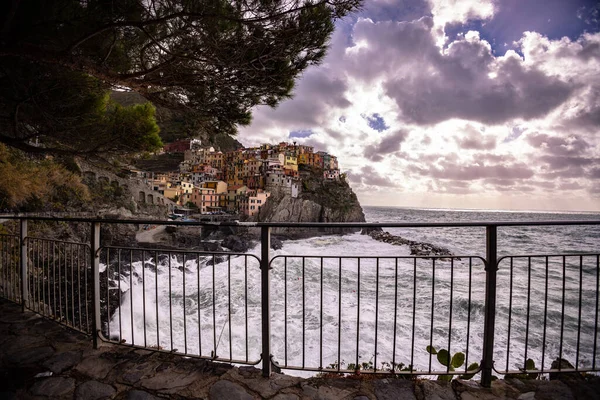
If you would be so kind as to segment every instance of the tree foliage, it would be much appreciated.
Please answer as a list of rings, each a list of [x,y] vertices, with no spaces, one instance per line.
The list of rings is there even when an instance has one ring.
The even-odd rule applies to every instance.
[[[295,78],[310,65],[319,63],[324,56],[336,20],[357,9],[361,0],[104,0],[12,0],[0,4],[0,94],[3,100],[0,111],[0,141],[25,148],[34,138],[45,137],[44,146],[65,150],[66,138],[74,138],[81,131],[108,124],[109,135],[89,141],[91,135],[77,136],[79,140],[69,145],[74,149],[81,147],[86,151],[112,150],[107,142],[126,147],[140,141],[149,146],[157,143],[148,124],[151,118],[150,108],[120,109],[104,101],[106,88],[126,87],[139,93],[154,104],[185,110],[187,116],[197,122],[198,127],[207,131],[234,133],[237,125],[250,123],[252,106],[263,104],[274,106],[291,95]],[[131,144],[114,139],[125,132],[135,115],[142,116],[148,123],[133,124],[135,128],[144,129]]]

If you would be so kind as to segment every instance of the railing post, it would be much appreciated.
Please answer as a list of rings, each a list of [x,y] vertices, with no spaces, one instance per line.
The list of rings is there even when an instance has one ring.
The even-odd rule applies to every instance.
[[[271,356],[270,333],[270,279],[269,262],[270,240],[270,227],[263,226],[261,229],[261,304],[262,336],[262,375],[268,378],[271,374]]]
[[[20,270],[21,274],[20,278],[21,282],[22,309],[23,313],[29,305],[28,298],[29,297],[27,273],[28,258],[27,233],[28,235],[27,220],[22,218],[20,221]]]
[[[94,349],[98,348],[98,332],[101,326],[100,313],[100,292],[99,269],[100,227],[100,222],[92,222],[91,231],[91,255],[92,277],[93,284],[92,287],[93,312],[92,325],[93,345]]]
[[[482,373],[481,382],[482,386],[487,387],[491,387],[492,377],[494,340],[495,320],[496,298],[497,264],[497,226],[489,224],[486,228],[486,281],[485,304],[483,343]]]

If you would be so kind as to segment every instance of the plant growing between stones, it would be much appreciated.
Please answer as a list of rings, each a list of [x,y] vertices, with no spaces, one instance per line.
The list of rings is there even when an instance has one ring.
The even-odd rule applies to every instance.
[[[455,353],[451,358],[450,353],[445,349],[436,350],[433,346],[427,346],[426,350],[429,354],[436,355],[438,360],[442,365],[447,367],[450,372],[454,371],[462,366],[465,362],[465,357],[464,353],[460,352]],[[437,380],[444,381],[451,381],[456,375],[439,375]],[[480,368],[478,363],[472,363],[467,367],[467,371],[476,371]],[[476,372],[464,374],[459,376],[461,379],[468,380],[474,377]]]

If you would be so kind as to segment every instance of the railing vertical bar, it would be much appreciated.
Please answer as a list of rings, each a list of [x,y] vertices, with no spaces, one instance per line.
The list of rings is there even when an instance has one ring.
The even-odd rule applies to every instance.
[[[212,258],[212,304],[213,326],[213,355],[212,353],[213,358],[217,358],[217,348],[216,325],[216,293],[215,270],[215,256],[213,253]]]
[[[284,364],[288,366],[288,353],[287,324],[288,326],[287,319],[287,261],[288,257],[284,255]]]
[[[525,352],[523,368],[526,371],[527,367],[528,345],[529,339],[530,313],[531,286],[531,257],[528,257],[528,273],[527,277],[528,281],[527,286],[527,306],[526,321],[525,344]]]
[[[486,277],[485,306],[483,351],[481,380],[482,387],[491,387],[493,363],[494,339],[496,303],[496,285],[498,265],[497,264],[497,225],[486,225]]]
[[[509,291],[509,296],[508,317],[507,340],[507,350],[506,369],[508,372],[510,363],[510,342],[511,338],[512,316],[512,309],[513,289],[514,267],[514,258],[510,256],[510,268]]]
[[[548,256],[545,256],[545,276],[544,299],[544,307],[543,326],[542,349],[542,358],[541,369],[543,372],[545,363],[546,339],[547,317],[548,293],[548,275],[549,263]]]
[[[565,300],[566,278],[566,257],[562,256],[563,273],[562,280],[562,289],[561,322],[561,329],[559,347],[559,359],[563,359],[563,342],[564,328],[565,306]],[[560,362],[558,367],[559,371],[562,369],[562,362]]]
[[[129,250],[129,283],[130,305],[130,310],[131,344],[135,344],[134,335],[135,335],[134,314],[133,290],[133,274],[134,270],[133,261],[133,250]]]
[[[396,358],[396,347],[397,337],[396,339],[397,331],[397,319],[398,297],[398,258],[395,258],[395,263],[394,286],[394,313],[393,332],[393,336],[392,357],[391,372],[395,372]]]
[[[305,299],[305,257],[302,257],[302,368],[306,367],[305,366],[305,334],[306,330],[305,325],[305,316],[306,318],[305,307],[306,302]]]
[[[99,257],[100,243],[100,222],[96,221],[92,223],[91,238],[91,260],[92,274],[91,278],[93,281],[92,288],[93,310],[93,323],[92,327],[94,348],[98,348],[99,331],[101,323],[100,293],[99,267],[100,261]]]
[[[377,370],[377,357],[378,353],[377,349],[378,339],[378,321],[379,289],[379,256],[376,259],[376,286],[375,319],[375,333],[374,356],[374,360],[373,371],[376,372]]]
[[[270,302],[270,231],[270,227],[263,226],[261,229],[261,309],[262,339],[262,375],[268,378],[271,374],[271,355]]]
[[[46,287],[47,285],[45,281],[46,281],[46,272],[45,268],[46,264],[45,250],[44,241],[42,244],[42,269],[41,267],[42,273],[42,283],[41,287],[43,302],[44,306],[48,304],[46,297]],[[43,312],[44,316],[45,315],[49,314],[49,310],[47,311],[46,307],[44,307]],[[47,242],[45,242],[45,244],[50,244]],[[49,308],[49,304],[47,307]]]
[[[579,260],[580,258],[579,273],[579,296],[578,319],[577,343],[576,354],[576,358],[575,369],[578,370],[579,368],[580,343],[581,329],[581,321],[582,299],[583,273],[583,256],[580,255]]]
[[[245,298],[244,302],[245,312],[245,355],[246,356],[245,361],[249,361],[249,349],[248,326],[248,257],[246,254],[244,257],[244,294]]]
[[[157,336],[156,343],[157,349],[160,349],[160,334],[159,311],[158,284],[159,262],[158,252],[159,251],[155,250],[154,259],[155,257],[155,295],[156,329],[156,338]]]
[[[468,299],[467,322],[467,329],[465,357],[465,372],[466,374],[468,369],[469,363],[469,351],[470,333],[471,311],[471,307],[472,285],[472,257],[469,257],[469,267],[468,290]]]
[[[73,248],[74,244],[70,244],[71,249],[70,253],[71,261],[70,260],[71,268],[71,303],[72,319],[71,324],[74,328],[75,326],[75,303],[74,282],[74,255]],[[108,264],[107,267],[108,269]]]
[[[593,369],[596,370],[596,360],[597,344],[598,322],[599,301],[600,283],[600,255],[596,255],[596,270],[595,301],[594,336],[593,361]]]
[[[57,303],[56,289],[57,285],[56,264],[56,243],[52,241],[52,267],[53,273],[52,271],[53,280],[52,284],[53,296],[53,310],[52,308],[53,317],[56,318],[58,314]],[[87,280],[86,282],[86,294],[87,292]],[[86,297],[86,308],[88,302]],[[87,321],[87,325],[89,328],[89,321]],[[86,309],[86,317],[87,315],[87,307]]]
[[[358,370],[359,366],[360,344],[359,340],[360,336],[360,308],[361,310],[360,303],[360,283],[361,257],[358,257],[357,260],[357,321],[356,326],[357,330],[356,339],[356,356],[355,369]]]
[[[229,358],[233,360],[232,351],[232,337],[231,314],[231,256],[228,256],[228,320],[229,342]]]
[[[170,340],[170,351],[173,351],[174,347],[173,346],[173,329],[172,306],[172,256],[171,252],[166,252],[168,259],[168,274],[169,296],[169,318]]]
[[[122,264],[121,257],[122,249],[118,249],[117,255],[118,281],[118,294],[119,304],[122,304],[122,300],[121,298],[122,294],[121,285],[122,276],[121,267],[121,262]],[[119,306],[119,312],[118,316],[119,324],[119,342],[122,342],[122,306]]]
[[[319,341],[320,345],[319,346],[320,350],[319,359],[319,369],[323,369],[323,259],[321,256],[320,261],[320,307],[319,330]]]
[[[198,286],[197,295],[197,301],[198,307],[197,311],[198,317],[198,354],[202,357],[202,335],[201,312],[201,304],[200,299],[201,288],[200,273],[201,272],[200,265],[200,257],[198,253],[196,254],[197,274],[197,288]]]
[[[106,297],[107,313],[107,328],[108,338],[110,339],[111,335],[110,326],[110,314],[111,316],[110,309],[110,283],[109,279],[110,275],[110,248],[107,248],[106,251],[106,291],[107,299]],[[133,308],[133,303],[132,306]]]
[[[432,286],[431,309],[430,332],[430,349],[433,349],[433,340],[434,320],[435,298],[435,263],[436,259],[434,257],[432,260]],[[431,373],[432,367],[432,353],[430,350],[429,355],[429,359],[428,372]]]
[[[448,342],[448,348],[449,358],[451,359],[452,352],[451,351],[452,324],[453,302],[453,293],[454,271],[454,260],[455,259],[451,258],[450,273],[450,287],[449,310],[449,319]],[[449,372],[451,362],[448,362],[447,368],[447,372]]]
[[[413,291],[412,318],[411,351],[411,358],[410,367],[412,371],[414,364],[414,349],[416,321],[416,295],[417,273],[417,259],[416,256],[413,260]],[[397,268],[396,270],[396,293],[397,291]],[[396,259],[396,267],[397,263],[398,259]]]
[[[77,294],[78,304],[77,308],[78,312],[78,329],[82,331],[82,318],[81,311],[82,313],[81,304],[81,289],[82,291],[81,282],[81,246],[77,246],[76,255],[77,279]],[[48,299],[48,303],[50,306],[50,265],[48,262]],[[49,247],[48,252],[49,254]]]
[[[37,281],[36,277],[37,271],[39,267],[39,240],[34,240],[32,244],[33,255],[34,259],[32,263],[31,280],[31,285],[32,291],[31,296],[33,300],[32,309],[37,312],[39,304],[36,299],[37,291]]]
[[[341,367],[341,333],[342,311],[342,298],[341,300],[342,294],[342,259],[340,256],[338,266],[338,278],[339,276],[338,285],[338,343],[337,356],[338,354],[337,361],[337,370],[340,371]]]
[[[86,332],[90,327],[90,323],[89,316],[90,318],[89,307],[90,299],[87,297],[90,292],[88,285],[89,275],[93,267],[94,259],[94,250],[93,248],[95,240],[94,239],[94,227],[92,223],[92,229],[91,240],[92,246],[90,249],[91,253],[90,264],[89,269],[86,261],[84,276],[85,292],[85,303],[86,325]],[[55,309],[56,307],[56,293],[55,289],[56,285],[53,285],[54,289],[54,293]],[[54,261],[54,252],[55,254],[54,242],[53,244],[53,259]],[[92,300],[93,302],[94,297],[92,287]],[[94,336],[95,332],[92,326],[92,333]],[[53,261],[53,267],[55,273],[55,266]]]
[[[183,323],[184,327],[183,331],[184,337],[184,354],[188,354],[187,347],[187,324],[186,319],[187,321],[186,306],[186,281],[185,277],[186,273],[186,255],[184,252],[183,255],[182,275],[183,295]]]
[[[145,250],[142,250],[142,257],[141,261],[142,265],[142,291],[143,313],[143,323],[144,329],[143,327],[144,339],[144,347],[147,347],[147,336],[146,313],[146,300],[145,277],[145,269],[146,259]],[[185,299],[185,294],[184,297]]]
[[[63,245],[62,247],[60,242],[58,245],[58,262],[59,280],[58,284],[59,292],[59,315],[61,322],[63,319],[63,301],[62,286],[63,274],[62,261],[63,249],[62,251]],[[94,280],[99,279],[99,277],[95,278]],[[39,245],[39,240],[38,242],[38,247]],[[38,258],[38,263],[39,261],[39,256]],[[96,326],[99,327],[99,325]]]

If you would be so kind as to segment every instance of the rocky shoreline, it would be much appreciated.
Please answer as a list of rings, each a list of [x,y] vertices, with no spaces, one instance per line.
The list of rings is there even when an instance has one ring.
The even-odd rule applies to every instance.
[[[443,256],[454,257],[454,254],[449,249],[429,243],[423,242],[419,242],[406,239],[400,236],[389,234],[391,233],[381,230],[371,230],[366,233],[374,239],[386,243],[394,245],[406,245],[410,247],[411,255],[423,257],[427,258],[427,256]],[[455,258],[459,260],[461,258]]]

